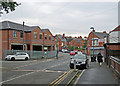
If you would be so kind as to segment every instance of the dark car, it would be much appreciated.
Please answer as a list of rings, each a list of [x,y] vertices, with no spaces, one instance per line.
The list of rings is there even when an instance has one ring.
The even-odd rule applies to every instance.
[[[89,66],[89,59],[87,59],[87,56],[83,54],[78,54],[76,55],[71,59],[70,64],[70,68],[73,69],[74,68],[74,64],[75,64],[77,69],[85,69],[86,67],[86,70]],[[75,62],[77,63],[74,63]]]

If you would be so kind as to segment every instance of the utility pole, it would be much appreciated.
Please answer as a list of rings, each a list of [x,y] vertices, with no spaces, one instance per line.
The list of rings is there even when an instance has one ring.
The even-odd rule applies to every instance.
[[[58,48],[58,37],[56,37],[56,46],[57,48],[56,59],[58,59],[58,51],[59,53]]]

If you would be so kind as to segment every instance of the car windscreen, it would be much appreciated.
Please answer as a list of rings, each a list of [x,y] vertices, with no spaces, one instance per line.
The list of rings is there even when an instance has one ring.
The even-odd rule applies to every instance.
[[[77,55],[73,57],[76,59],[86,59],[85,55]]]

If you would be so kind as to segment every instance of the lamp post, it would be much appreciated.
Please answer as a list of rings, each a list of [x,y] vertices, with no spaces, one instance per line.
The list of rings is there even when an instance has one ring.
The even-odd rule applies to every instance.
[[[25,48],[24,47],[24,26],[25,22],[23,20],[23,52]]]
[[[92,31],[93,35],[93,57],[94,59],[94,27],[89,28],[92,29],[93,29],[93,33]]]

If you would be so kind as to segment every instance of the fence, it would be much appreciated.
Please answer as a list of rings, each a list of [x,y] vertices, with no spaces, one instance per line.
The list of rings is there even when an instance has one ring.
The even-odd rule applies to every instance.
[[[15,50],[5,50],[3,53],[3,57],[7,57],[5,56],[10,55],[16,54],[16,52],[24,52],[28,53],[28,54],[30,57],[30,59],[38,59],[47,58],[51,58],[56,56],[56,51],[29,51]]]
[[[120,50],[108,50],[107,54],[108,52],[108,61],[107,59],[109,67],[112,68],[113,72],[118,76],[119,84],[120,82]]]

